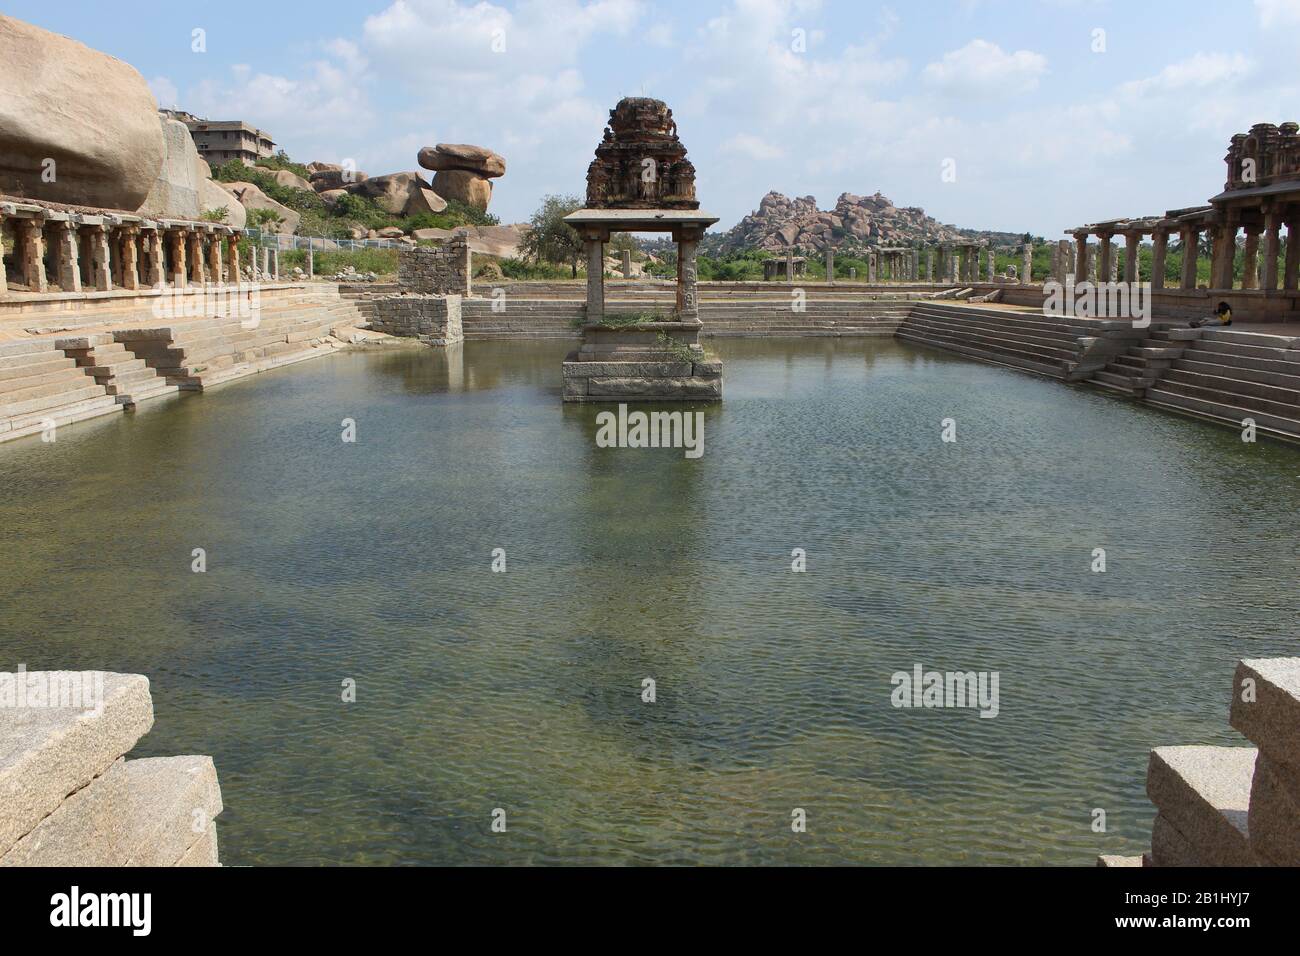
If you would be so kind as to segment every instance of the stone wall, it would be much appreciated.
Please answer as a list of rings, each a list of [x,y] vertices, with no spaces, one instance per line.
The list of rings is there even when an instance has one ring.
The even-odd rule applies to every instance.
[[[398,285],[401,292],[419,295],[446,295],[469,296],[471,292],[471,254],[467,241],[461,237],[455,237],[438,246],[399,250],[398,261]]]
[[[96,671],[20,672],[0,674],[0,805],[0,866],[218,866],[215,818],[224,809],[212,757],[188,756],[129,759],[124,757],[152,727],[154,714],[146,676]]]
[[[418,338],[432,345],[451,345],[463,341],[462,314],[462,300],[460,295],[401,295],[372,300],[373,311],[370,325],[374,330],[393,335]]]

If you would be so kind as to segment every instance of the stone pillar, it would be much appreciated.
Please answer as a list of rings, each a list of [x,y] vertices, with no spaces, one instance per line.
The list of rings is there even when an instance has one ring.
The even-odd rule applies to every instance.
[[[996,256],[994,248],[990,246],[987,250],[986,258],[987,272],[987,280],[991,283],[995,281],[996,269]]]
[[[684,239],[679,242],[678,265],[679,263],[677,307],[680,320],[698,320],[697,273],[697,255],[698,239]]]
[[[223,281],[223,262],[222,237],[218,234],[210,234],[208,248],[208,278],[212,283],[219,284]]]
[[[278,281],[280,277],[279,260],[279,250],[278,247],[272,251],[272,275],[274,279]]]
[[[314,277],[314,249],[310,239],[307,254],[307,275],[309,280]],[[603,263],[602,261],[600,271],[603,277]]]
[[[1229,220],[1212,228],[1212,256],[1210,286],[1213,289],[1232,289],[1233,267],[1235,258],[1237,225]]]
[[[205,281],[203,240],[201,232],[191,229],[187,236],[188,248],[189,285],[203,285]]]
[[[1262,288],[1266,291],[1275,291],[1278,286],[1278,262],[1280,251],[1280,239],[1281,219],[1277,212],[1271,211],[1266,215],[1265,224],[1264,263],[1264,274]]]
[[[1032,269],[1033,247],[1032,242],[1024,244],[1022,254],[1023,268],[1020,280],[1020,285],[1027,285],[1031,283],[1032,279]]]
[[[1261,227],[1257,225],[1245,225],[1245,234],[1242,289],[1259,289],[1258,255]]]
[[[1075,265],[1076,281],[1081,282],[1088,280],[1090,275],[1089,264],[1089,251],[1088,236],[1085,232],[1081,234],[1075,234]]]
[[[935,270],[935,251],[933,247],[928,247],[926,251],[926,259],[925,282],[930,283],[934,282]]]
[[[630,279],[632,275],[632,266],[631,251],[624,249],[622,253],[621,271],[625,279]]]
[[[185,235],[181,230],[172,229],[167,232],[166,239],[170,253],[171,265],[171,281],[176,288],[183,289],[187,283],[186,246]]]
[[[118,232],[118,246],[121,260],[120,279],[122,288],[130,290],[139,290],[139,284],[138,250],[134,227],[122,227]]]
[[[1099,282],[1111,281],[1113,253],[1111,233],[1099,234],[1098,266],[1097,270]]]
[[[911,278],[914,282],[920,279],[920,249],[914,248],[911,253]]]
[[[111,291],[113,287],[110,246],[108,227],[103,225],[90,227],[91,273],[95,291]]]
[[[0,298],[4,298],[8,295],[7,272],[4,262],[4,253],[5,253],[3,228],[3,217],[0,215]]]
[[[1196,227],[1186,226],[1181,230],[1180,237],[1183,259],[1182,265],[1181,284],[1181,289],[1196,289],[1199,253],[1199,231]]]
[[[162,233],[160,229],[152,229],[147,232],[149,267],[147,282],[151,287],[161,289],[165,283],[165,275]]]
[[[873,251],[868,253],[868,283],[874,283],[877,281],[877,253]]]
[[[835,280],[835,276],[834,259],[835,255],[833,247],[827,246],[825,253],[826,275],[826,281],[833,284]]]
[[[237,234],[233,234],[230,238],[230,258],[229,271],[230,281],[237,285],[241,283],[243,278],[241,272],[241,259],[239,243],[239,238]]]
[[[590,325],[602,322],[604,315],[603,262],[603,243],[600,238],[588,237],[585,242],[587,261],[587,286],[586,319]],[[682,303],[682,274],[681,247],[679,242],[677,272],[677,305],[680,310]]]
[[[1151,284],[1153,290],[1163,289],[1165,282],[1165,272],[1167,256],[1168,236],[1168,230],[1158,227],[1153,234],[1153,250]]]
[[[76,225],[71,220],[58,223],[57,247],[56,252],[58,285],[63,292],[80,293],[82,289],[79,256],[79,238]]]
[[[1283,278],[1283,289],[1289,291],[1295,291],[1300,281],[1300,229],[1300,217],[1287,221],[1287,239]]]
[[[792,249],[788,249],[786,254],[785,277],[788,282],[794,282],[794,254]],[[679,283],[680,281],[680,269],[679,271]]]
[[[26,219],[18,221],[17,225],[21,232],[21,250],[20,259],[22,266],[24,280],[30,291],[41,293],[48,292],[48,283],[44,260],[46,249],[44,234],[45,221],[41,219]]]
[[[1124,279],[1125,283],[1133,283],[1139,280],[1139,255],[1141,234],[1133,231],[1125,232],[1125,250]]]

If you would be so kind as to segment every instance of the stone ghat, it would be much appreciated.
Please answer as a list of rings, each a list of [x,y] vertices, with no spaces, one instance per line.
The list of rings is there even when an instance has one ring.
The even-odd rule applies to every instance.
[[[219,866],[215,818],[224,810],[213,759],[204,755],[130,759],[124,757],[152,727],[154,717],[148,679],[141,675],[64,671],[0,673],[0,866],[116,867],[121,866]]]
[[[1147,772],[1147,794],[1158,811],[1153,824],[1150,852],[1137,856],[1102,855],[1097,861],[1101,867],[1272,866],[1300,866],[1300,657],[1240,660],[1233,681],[1229,722],[1255,747],[1185,746],[1158,747],[1152,751]]]
[[[157,291],[110,294],[98,297],[54,297],[26,303],[0,303],[0,441],[49,432],[51,428],[130,409],[147,400],[183,391],[197,391],[284,365],[332,353],[344,344],[333,331],[366,324],[355,304],[340,298],[334,285],[288,285],[259,287],[207,287],[210,293],[220,292],[228,297],[205,299],[192,290],[188,297],[162,297]],[[183,313],[204,303],[221,302],[222,313],[189,318]]]

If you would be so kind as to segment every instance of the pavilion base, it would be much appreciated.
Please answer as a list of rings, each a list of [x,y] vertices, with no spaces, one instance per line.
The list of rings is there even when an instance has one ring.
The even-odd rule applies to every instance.
[[[707,357],[698,343],[700,321],[643,323],[633,327],[585,326],[582,347],[569,354],[563,364],[563,401],[568,402],[665,402],[674,401],[713,402],[722,400],[722,360]]]

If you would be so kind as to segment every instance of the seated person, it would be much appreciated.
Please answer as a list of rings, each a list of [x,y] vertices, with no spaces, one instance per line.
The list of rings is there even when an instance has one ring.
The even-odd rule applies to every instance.
[[[1232,310],[1228,303],[1220,301],[1213,316],[1189,322],[1189,327],[1195,328],[1206,327],[1223,327],[1232,325]]]

